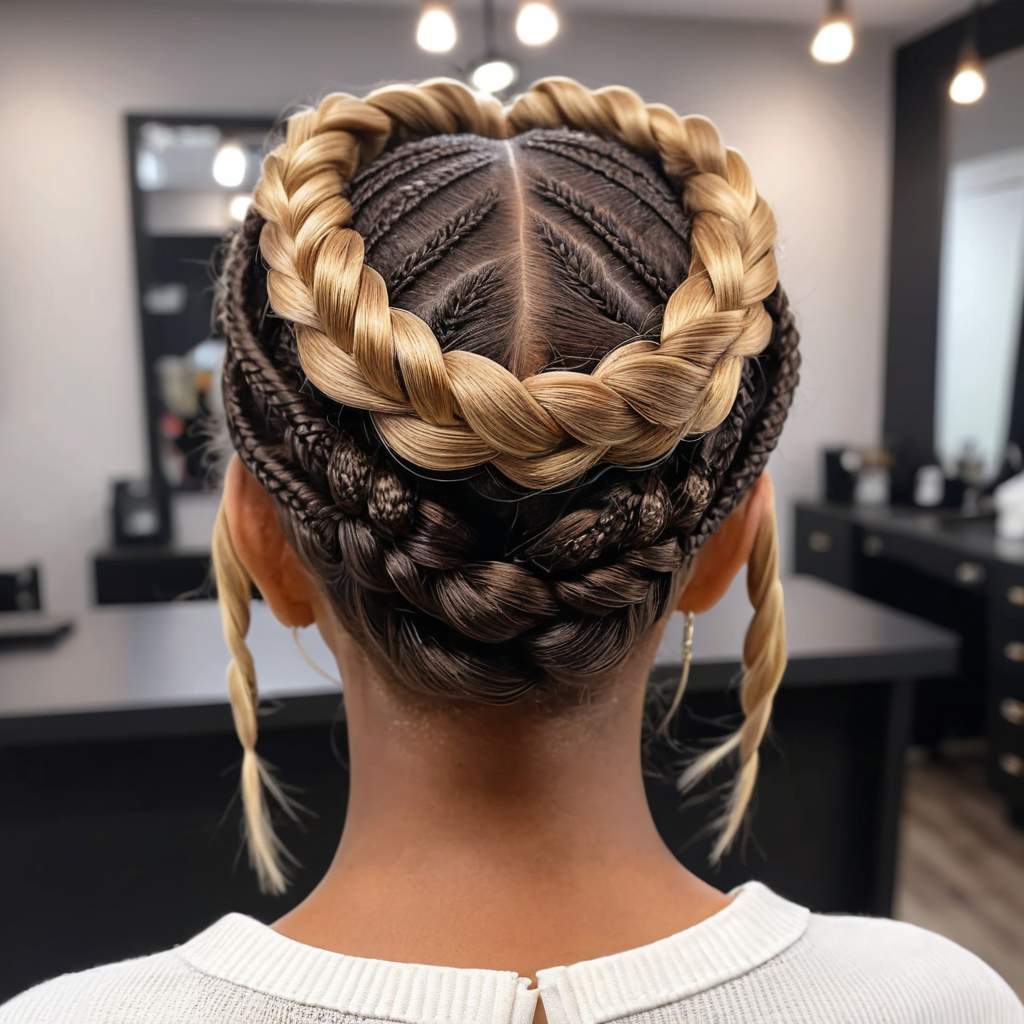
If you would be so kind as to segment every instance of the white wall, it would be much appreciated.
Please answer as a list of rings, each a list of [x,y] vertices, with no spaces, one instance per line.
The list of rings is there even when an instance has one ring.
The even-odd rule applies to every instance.
[[[4,0],[0,13],[0,566],[41,559],[50,607],[73,609],[89,601],[89,554],[105,543],[108,480],[145,472],[145,453],[123,117],[130,112],[273,112],[336,87],[359,92],[383,80],[446,73],[450,65],[414,50],[410,12],[338,10],[325,6],[129,4]],[[807,30],[789,27],[575,15],[549,50],[523,56],[525,80],[553,72],[572,75],[591,85],[619,82],[686,112],[704,112],[717,122],[728,142],[742,150],[781,221],[781,274],[798,312],[804,340],[804,379],[786,436],[772,463],[782,506],[816,492],[818,451],[826,441],[876,442],[879,436],[889,167],[890,62],[887,40],[865,35],[849,65],[835,68],[816,66],[807,55]],[[207,508],[185,509],[189,535],[206,528]]]

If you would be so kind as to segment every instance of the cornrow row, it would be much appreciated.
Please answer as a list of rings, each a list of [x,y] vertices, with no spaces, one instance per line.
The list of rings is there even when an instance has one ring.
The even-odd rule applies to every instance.
[[[545,218],[534,215],[541,239],[572,286],[584,296],[594,302],[602,314],[615,321],[636,324],[642,320],[645,314],[641,306],[615,286],[599,259],[589,249],[581,247],[576,240],[563,233]]]
[[[463,207],[454,218],[441,226],[419,247],[407,256],[388,283],[389,296],[394,300],[419,279],[425,271],[435,264],[481,223],[494,207],[498,197],[497,190],[490,190]]]
[[[437,137],[437,144],[428,149],[394,150],[381,154],[374,162],[374,175],[362,177],[361,184],[355,179],[349,194],[349,200],[354,208],[364,208],[382,190],[391,185],[399,178],[451,157],[470,153],[474,147],[465,136],[452,135],[447,137]]]
[[[608,152],[600,146],[600,140],[581,132],[565,130],[538,136],[528,133],[524,138],[524,144],[527,148],[540,150],[555,154],[587,170],[599,174],[606,182],[619,186],[661,218],[665,224],[683,238],[688,238],[690,225],[675,195],[655,175],[650,167],[639,170],[634,162],[619,159],[617,154]]]
[[[662,274],[652,267],[644,257],[638,244],[629,237],[629,232],[609,215],[601,213],[595,205],[588,202],[575,190],[550,178],[545,178],[532,184],[541,196],[551,201],[587,225],[596,236],[606,243],[612,251],[662,302],[667,302],[672,290]]]
[[[409,183],[401,186],[399,196],[379,204],[377,208],[367,208],[367,216],[372,217],[373,227],[362,239],[366,253],[372,253],[379,241],[407,216],[418,208],[427,197],[432,195],[440,188],[454,183],[493,162],[493,154],[476,152],[462,155],[435,174],[419,176]]]
[[[469,271],[452,281],[442,292],[434,312],[435,332],[442,350],[446,350],[464,325],[480,315],[486,307],[490,299],[503,285],[500,264],[494,259]]]

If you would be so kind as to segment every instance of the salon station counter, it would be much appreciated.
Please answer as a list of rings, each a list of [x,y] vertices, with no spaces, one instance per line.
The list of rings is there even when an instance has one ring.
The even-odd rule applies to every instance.
[[[281,834],[301,865],[287,897],[260,896],[240,851],[237,775],[240,757],[224,689],[225,654],[217,606],[209,601],[95,609],[80,616],[71,635],[51,649],[0,652],[0,870],[5,883],[0,893],[0,999],[48,975],[174,945],[229,909],[272,920],[304,896],[327,867],[343,823],[346,797],[346,740],[338,688],[305,663],[288,631],[276,624],[262,602],[254,602],[251,638],[264,705],[260,720],[260,750],[309,811],[299,826],[284,823]],[[717,805],[699,798],[683,802],[672,782],[680,755],[657,746],[649,752],[648,794],[659,829],[682,861],[721,888],[755,877],[816,910],[886,914],[891,907],[902,768],[914,688],[958,671],[959,640],[951,633],[810,578],[784,580],[790,660],[765,746],[751,829],[717,870],[707,867],[710,838],[699,833]],[[739,722],[735,686],[743,637],[751,612],[740,584],[713,610],[697,619],[688,695],[675,726],[675,740],[691,753]],[[671,690],[680,675],[682,617],[676,615],[657,654],[651,683]],[[333,676],[335,665],[314,629],[301,635],[308,656]],[[721,786],[730,776],[724,771],[710,781]]]

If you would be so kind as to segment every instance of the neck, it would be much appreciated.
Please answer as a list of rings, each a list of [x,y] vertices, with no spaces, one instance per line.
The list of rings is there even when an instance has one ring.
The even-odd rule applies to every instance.
[[[333,865],[312,895],[275,927],[297,939],[355,955],[384,959],[515,970],[530,977],[538,968],[604,955],[671,935],[721,908],[726,899],[683,869],[663,844],[651,817],[643,785],[640,744],[646,665],[626,666],[597,702],[557,715],[516,708],[451,707],[426,711],[394,696],[361,661],[360,671],[345,670],[351,785],[344,832]]]

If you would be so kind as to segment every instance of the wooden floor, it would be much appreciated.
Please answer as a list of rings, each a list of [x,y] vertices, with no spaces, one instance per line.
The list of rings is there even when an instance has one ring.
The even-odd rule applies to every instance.
[[[1024,833],[1007,823],[1002,803],[984,787],[981,750],[969,748],[951,752],[938,764],[915,759],[908,765],[906,795],[901,828],[895,916],[949,937],[987,961],[1024,998]]]

